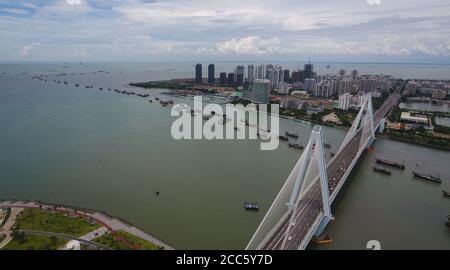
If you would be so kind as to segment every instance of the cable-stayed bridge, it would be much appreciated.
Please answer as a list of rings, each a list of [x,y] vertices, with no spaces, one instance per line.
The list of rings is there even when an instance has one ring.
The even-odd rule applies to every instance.
[[[321,126],[314,126],[309,142],[301,156],[249,243],[246,249],[279,250],[290,250],[305,249],[313,236],[322,234],[328,223],[333,219],[330,207],[352,170],[364,151],[372,144],[375,138],[375,132],[380,128],[384,128],[385,118],[398,102],[399,94],[392,94],[374,114],[372,107],[372,98],[369,92],[365,98],[362,106],[348,133],[334,157],[326,165]]]

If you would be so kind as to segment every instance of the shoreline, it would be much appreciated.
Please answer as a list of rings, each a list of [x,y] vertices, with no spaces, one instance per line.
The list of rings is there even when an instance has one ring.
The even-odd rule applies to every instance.
[[[175,248],[165,242],[137,227],[122,218],[112,216],[102,211],[56,203],[43,202],[39,200],[26,200],[8,199],[10,200],[0,199],[0,208],[33,208],[38,209],[47,207],[59,211],[66,213],[73,213],[93,219],[100,224],[106,227],[109,231],[114,232],[121,230],[143,239],[158,246],[162,247],[166,250],[175,250]]]

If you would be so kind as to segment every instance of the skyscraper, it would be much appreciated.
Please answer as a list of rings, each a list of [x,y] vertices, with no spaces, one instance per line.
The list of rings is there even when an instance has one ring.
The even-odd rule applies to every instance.
[[[285,82],[290,82],[290,71],[287,69],[286,69],[282,72],[284,72],[283,75],[284,79],[282,80]]]
[[[202,81],[202,64],[196,64],[195,69],[195,80],[197,83],[201,83]]]
[[[228,86],[234,86],[235,84],[235,74],[233,73],[228,73],[227,82]]]
[[[209,64],[208,67],[208,83],[210,84],[214,84],[215,80],[215,68],[214,64]]]
[[[314,78],[313,63],[312,65],[310,61],[309,63],[304,65],[304,69],[303,74],[304,79],[307,79]]]
[[[299,82],[303,82],[304,80],[303,75],[303,71],[301,70],[296,70],[298,71],[293,71],[291,77],[291,81],[292,83]]]
[[[254,66],[255,65],[251,64],[247,66],[249,67],[248,68],[247,79],[248,83],[252,83],[254,81],[255,77],[255,71]]]
[[[235,72],[236,84],[238,86],[243,86],[244,80],[244,75],[245,67],[241,65],[238,65]]]

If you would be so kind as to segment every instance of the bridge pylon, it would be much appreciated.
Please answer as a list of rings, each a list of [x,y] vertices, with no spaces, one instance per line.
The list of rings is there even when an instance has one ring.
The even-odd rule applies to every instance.
[[[364,96],[363,103],[358,114],[353,123],[350,129],[342,143],[340,147],[339,151],[342,150],[358,131],[360,128],[368,126],[365,124],[369,123],[368,127],[369,129],[368,131],[373,140],[375,139],[375,135],[374,118],[372,102],[372,96],[370,92]]]

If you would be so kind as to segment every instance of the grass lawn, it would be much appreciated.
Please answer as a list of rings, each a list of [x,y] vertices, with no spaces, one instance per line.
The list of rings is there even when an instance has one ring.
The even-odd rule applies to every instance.
[[[66,240],[62,239],[53,238],[45,236],[26,235],[23,241],[13,240],[6,245],[2,250],[55,250],[65,244]]]
[[[143,239],[133,235],[121,230],[120,230],[115,233],[122,237],[132,245],[136,245],[142,250],[158,250],[159,248],[158,246]],[[130,246],[123,242],[116,239],[116,236],[109,233],[107,233],[96,239],[94,241],[100,244],[102,244],[116,250],[131,250]]]
[[[18,216],[15,226],[22,230],[32,230],[52,232],[58,233],[62,233],[74,236],[79,236],[83,235],[100,227],[100,225],[98,224],[93,225],[89,223],[83,218],[66,216],[60,213],[51,213],[45,212],[40,209],[26,209]]]

